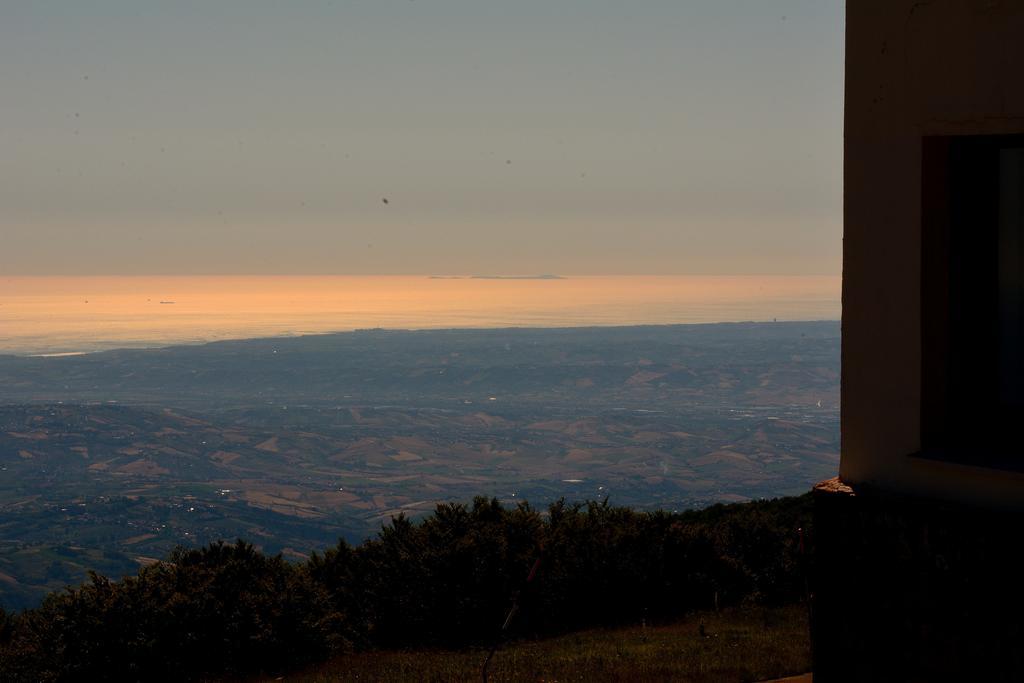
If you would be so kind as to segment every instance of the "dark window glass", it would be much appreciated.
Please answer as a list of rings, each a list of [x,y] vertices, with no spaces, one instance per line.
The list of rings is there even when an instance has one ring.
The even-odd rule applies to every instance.
[[[990,466],[1024,467],[1024,136],[927,137],[924,141],[922,232],[922,444],[924,455]]]

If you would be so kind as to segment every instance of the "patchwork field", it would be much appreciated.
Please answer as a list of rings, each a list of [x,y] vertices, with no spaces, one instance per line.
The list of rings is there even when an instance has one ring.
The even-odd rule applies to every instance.
[[[358,542],[395,514],[421,514],[441,502],[483,496],[543,506],[555,500],[610,499],[614,504],[673,510],[801,492],[835,473],[838,460],[838,326],[835,322],[561,330],[504,330],[354,333],[52,358],[0,357],[0,601],[9,606],[31,605],[49,590],[80,581],[89,567],[115,577],[181,546],[242,537],[270,551],[298,557],[342,537]]]

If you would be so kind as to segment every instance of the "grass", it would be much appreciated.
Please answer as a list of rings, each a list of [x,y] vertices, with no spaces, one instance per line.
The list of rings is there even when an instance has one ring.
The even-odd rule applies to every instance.
[[[520,641],[507,644],[497,652],[489,668],[491,682],[629,681],[732,682],[757,681],[803,673],[811,669],[807,612],[801,605],[774,609],[757,608],[698,614],[672,625],[592,630],[539,641]],[[312,670],[275,679],[303,683],[318,683],[330,681],[480,681],[485,650],[413,651],[361,653],[344,656]]]

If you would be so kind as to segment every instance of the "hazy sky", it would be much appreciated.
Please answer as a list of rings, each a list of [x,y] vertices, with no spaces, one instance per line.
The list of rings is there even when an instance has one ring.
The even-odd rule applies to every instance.
[[[231,273],[724,273],[837,274],[840,270],[843,2],[834,0],[439,0],[229,1],[57,0],[49,2],[5,2],[0,9],[0,274]]]

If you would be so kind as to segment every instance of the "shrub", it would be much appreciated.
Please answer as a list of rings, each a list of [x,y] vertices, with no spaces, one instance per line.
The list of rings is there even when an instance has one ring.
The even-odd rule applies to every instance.
[[[243,675],[299,666],[342,650],[442,645],[450,647],[494,642],[514,595],[522,610],[516,623],[518,634],[550,634],[574,629],[680,617],[689,611],[745,603],[780,604],[800,600],[803,583],[796,530],[810,522],[809,496],[726,506],[678,514],[638,512],[603,502],[554,503],[544,515],[524,503],[509,509],[493,499],[477,498],[471,505],[443,504],[418,524],[403,516],[394,519],[374,538],[354,547],[344,542],[297,565],[263,554],[244,541],[173,552],[166,560],[141,569],[136,576],[114,582],[94,573],[85,585],[48,596],[41,606],[14,617],[0,610],[0,669],[6,679],[35,681],[192,679],[215,675]],[[527,585],[525,578],[539,557],[537,580]]]

